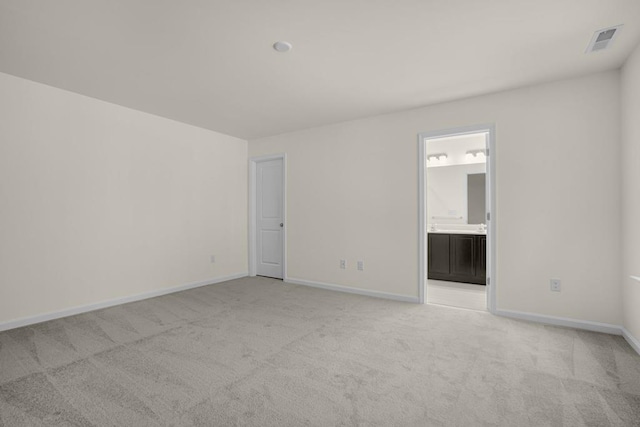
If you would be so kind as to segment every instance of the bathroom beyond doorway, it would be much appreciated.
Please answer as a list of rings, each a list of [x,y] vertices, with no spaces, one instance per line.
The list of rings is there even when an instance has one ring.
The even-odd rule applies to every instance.
[[[491,183],[488,158],[492,127],[482,127],[420,135],[420,208],[421,233],[420,237],[421,259],[421,278],[424,283],[422,302],[480,310],[485,310],[491,306],[490,292],[487,285],[490,281],[490,231]]]

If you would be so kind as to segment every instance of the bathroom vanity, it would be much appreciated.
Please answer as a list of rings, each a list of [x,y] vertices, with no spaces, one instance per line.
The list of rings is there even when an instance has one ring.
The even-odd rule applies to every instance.
[[[428,232],[428,279],[468,283],[482,285],[486,285],[486,232],[461,231],[455,230],[440,230]]]

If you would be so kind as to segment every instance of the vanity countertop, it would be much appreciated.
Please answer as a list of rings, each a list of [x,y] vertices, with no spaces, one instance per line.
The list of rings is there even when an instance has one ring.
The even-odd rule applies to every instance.
[[[430,234],[458,234],[479,235],[486,235],[486,229],[485,231],[473,230],[451,230],[441,229],[443,230],[437,229],[439,230],[428,230],[429,235]]]

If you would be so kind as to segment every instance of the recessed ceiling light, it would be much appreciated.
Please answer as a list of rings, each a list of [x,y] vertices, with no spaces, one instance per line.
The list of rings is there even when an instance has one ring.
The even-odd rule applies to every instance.
[[[284,41],[277,41],[277,42],[273,44],[273,48],[277,51],[282,53],[290,51],[292,47],[291,43]]]

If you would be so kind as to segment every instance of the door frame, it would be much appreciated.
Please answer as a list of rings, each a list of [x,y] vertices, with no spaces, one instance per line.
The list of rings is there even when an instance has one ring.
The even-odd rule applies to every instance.
[[[256,276],[257,266],[257,246],[257,205],[256,200],[257,194],[256,175],[257,164],[263,162],[281,159],[283,170],[283,186],[282,190],[283,198],[282,203],[283,225],[283,255],[282,259],[283,277],[283,281],[287,281],[287,227],[288,227],[286,210],[287,206],[287,156],[285,152],[278,154],[268,155],[253,157],[249,158],[249,197],[248,204],[249,210],[248,223],[248,258],[249,276]]]
[[[419,302],[424,305],[426,298],[427,272],[427,236],[426,191],[427,186],[426,179],[426,145],[428,140],[452,136],[457,136],[484,132],[488,133],[487,142],[486,170],[487,178],[486,182],[487,200],[486,209],[490,219],[487,222],[487,310],[492,313],[496,313],[496,289],[497,285],[496,262],[496,172],[495,124],[482,124],[418,133],[418,188],[419,248]]]

